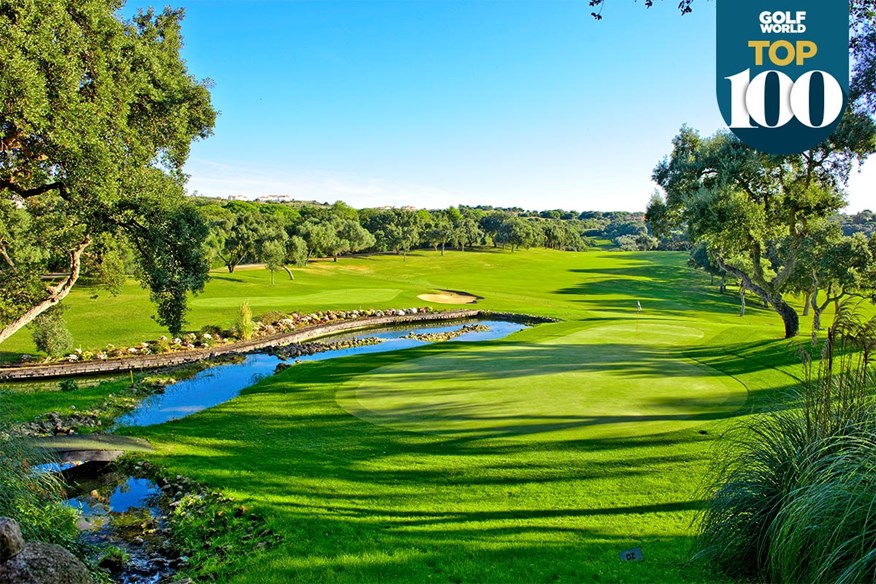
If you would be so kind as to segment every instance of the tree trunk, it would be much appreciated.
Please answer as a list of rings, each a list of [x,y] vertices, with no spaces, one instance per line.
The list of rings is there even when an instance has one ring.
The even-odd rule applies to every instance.
[[[743,284],[740,287],[740,305],[741,303],[740,317],[744,317],[746,312],[746,300],[745,296],[746,290]]]
[[[233,264],[227,264],[227,268],[229,272],[229,273],[233,273],[236,266]]]
[[[811,306],[810,307],[811,296],[811,292],[807,291],[804,296],[804,307],[802,315],[804,317],[809,315]]]
[[[799,333],[799,318],[795,310],[786,302],[780,293],[769,290],[758,283],[753,281],[751,277],[741,270],[723,261],[720,257],[715,257],[721,269],[741,279],[745,287],[755,293],[763,301],[766,306],[772,305],[778,314],[782,317],[785,327],[785,338],[791,338],[795,336]]]
[[[271,277],[271,285],[274,286],[275,284],[275,270],[271,269],[270,271]]]
[[[441,244],[441,256],[444,256],[445,248],[445,244],[443,241]]]
[[[771,300],[772,305],[782,318],[785,326],[785,338],[794,338],[799,332],[799,318],[795,310],[782,298],[780,294],[776,294]]]
[[[338,261],[338,257],[337,255],[333,255],[333,262],[337,263],[336,262]]]
[[[403,262],[406,263],[406,250],[403,250]]]
[[[2,343],[41,314],[65,298],[76,283],[80,274],[82,254],[91,241],[90,237],[86,237],[85,241],[70,253],[70,275],[58,285],[47,288],[48,296],[16,319],[0,329],[0,343]]]
[[[726,290],[726,276],[722,275],[719,287],[719,292],[720,294],[724,294]]]
[[[293,273],[289,267],[285,265],[283,265],[284,270],[286,271],[290,279],[294,281],[295,278],[294,277]]]
[[[810,298],[810,302],[813,312],[813,330],[817,331],[822,329],[821,322],[821,317],[822,309],[818,303],[818,299],[819,291],[817,287],[816,287],[811,294]]]

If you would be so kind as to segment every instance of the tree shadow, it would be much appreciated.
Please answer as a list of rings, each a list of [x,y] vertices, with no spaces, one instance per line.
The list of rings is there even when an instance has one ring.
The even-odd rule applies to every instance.
[[[622,267],[589,268],[571,269],[570,272],[583,275],[585,279],[579,284],[557,290],[555,294],[581,296],[576,301],[600,311],[608,310],[633,312],[638,308],[633,301],[639,300],[646,312],[657,311],[664,314],[678,316],[689,315],[693,310],[732,316],[738,315],[740,310],[738,294],[721,294],[707,284],[709,280],[706,275],[676,261],[670,263],[657,252],[648,252],[626,260]],[[771,314],[772,310],[752,303],[748,305],[747,312],[754,314]],[[618,295],[624,295],[629,299],[618,299]]]
[[[792,356],[780,361],[783,344],[765,341],[701,347],[651,347],[636,344],[525,346],[512,340],[462,346],[449,344],[307,364],[268,378],[222,406],[158,427],[125,430],[151,439],[163,452],[155,457],[171,469],[227,491],[264,515],[286,539],[277,550],[243,560],[247,579],[263,581],[324,580],[356,582],[380,580],[472,582],[506,581],[709,581],[720,578],[703,567],[683,563],[692,541],[689,526],[701,502],[701,479],[712,460],[713,436],[743,410],[700,419],[703,425],[659,434],[596,438],[540,439],[558,425],[629,423],[629,419],[590,419],[585,416],[529,416],[542,427],[525,439],[514,439],[521,416],[500,418],[505,427],[492,433],[424,434],[369,423],[346,412],[336,401],[337,390],[388,365],[403,365],[419,358],[435,359],[441,365],[425,374],[448,380],[494,363],[499,378],[526,383],[535,376],[574,369],[625,376],[657,375],[669,359],[692,358],[714,369],[700,369],[704,375],[735,374],[743,377],[770,365],[791,365]],[[620,563],[617,552],[641,545],[647,558],[645,564]],[[751,392],[775,392],[779,384],[749,388]],[[589,351],[601,352],[599,359],[581,359]],[[457,411],[449,415],[479,415]]]

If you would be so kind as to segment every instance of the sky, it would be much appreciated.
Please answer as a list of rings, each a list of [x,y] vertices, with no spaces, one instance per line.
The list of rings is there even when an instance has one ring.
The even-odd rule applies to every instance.
[[[648,10],[642,0],[606,0],[602,21],[594,21],[587,0],[420,0],[274,1],[170,0],[185,9],[183,55],[193,76],[213,79],[212,99],[220,114],[212,137],[194,144],[186,168],[189,192],[222,197],[279,195],[330,202],[340,199],[356,207],[395,205],[435,208],[461,204],[522,207],[526,209],[643,210],[655,188],[650,176],[655,164],[670,152],[672,138],[684,123],[707,135],[725,127],[715,100],[715,2],[698,1],[692,14],[680,16],[674,0],[659,0]],[[849,212],[876,207],[876,162],[870,162],[850,182]],[[129,16],[150,3],[133,0],[122,13]]]

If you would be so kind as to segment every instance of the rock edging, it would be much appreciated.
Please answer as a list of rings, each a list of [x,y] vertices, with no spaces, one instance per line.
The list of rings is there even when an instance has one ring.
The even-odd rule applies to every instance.
[[[492,314],[477,310],[447,311],[377,317],[367,317],[355,320],[315,325],[302,328],[290,333],[283,333],[211,348],[200,349],[170,354],[160,354],[126,358],[81,362],[67,362],[42,365],[31,365],[0,368],[0,381],[14,381],[88,375],[149,369],[190,363],[228,354],[243,353],[308,341],[333,334],[395,324],[463,319]]]

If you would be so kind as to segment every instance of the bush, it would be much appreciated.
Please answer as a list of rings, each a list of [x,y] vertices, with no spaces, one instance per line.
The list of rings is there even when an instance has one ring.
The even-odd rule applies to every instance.
[[[63,311],[59,305],[48,310],[34,319],[30,326],[33,340],[38,349],[51,357],[60,357],[68,353],[73,345],[73,338],[62,315]]]
[[[261,323],[267,325],[274,324],[283,319],[288,318],[288,316],[286,313],[279,311],[270,311],[263,314],[259,319]]]
[[[162,336],[152,344],[152,348],[155,352],[160,354],[170,352],[173,348],[170,340],[166,336]]]
[[[225,331],[220,327],[216,325],[204,325],[200,330],[201,336],[205,333],[212,335],[213,337],[225,335]]]
[[[60,391],[65,392],[79,390],[77,382],[73,379],[64,379],[59,383],[59,387]]]
[[[236,328],[239,338],[243,340],[248,340],[252,338],[253,330],[252,312],[248,304],[248,301],[243,301],[240,306],[236,324]]]
[[[736,439],[725,442],[722,466],[703,515],[696,557],[708,558],[733,575],[778,582],[872,582],[876,571],[876,445],[876,405],[873,394],[874,376],[868,368],[868,356],[876,344],[876,319],[860,324],[842,311],[829,332],[816,373],[807,361],[805,383],[799,394],[799,407],[760,416],[749,428],[738,428],[733,435]]]

